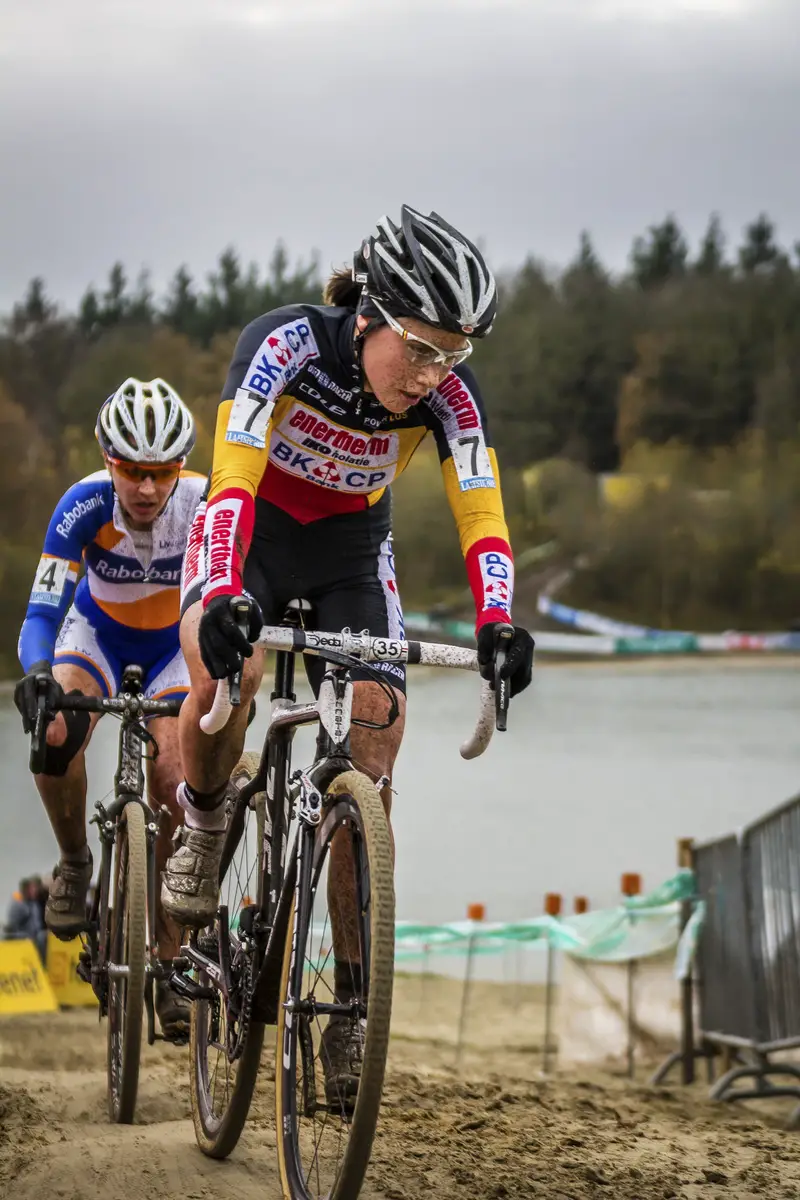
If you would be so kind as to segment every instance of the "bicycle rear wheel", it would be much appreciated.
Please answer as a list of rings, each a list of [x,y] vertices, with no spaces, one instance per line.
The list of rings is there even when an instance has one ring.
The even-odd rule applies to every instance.
[[[230,923],[228,945],[235,988],[227,1000],[217,981],[204,971],[198,971],[198,984],[215,992],[212,999],[193,1001],[190,1038],[191,1066],[191,1103],[197,1143],[203,1152],[213,1158],[225,1158],[235,1148],[248,1115],[259,1067],[265,1026],[251,1019],[252,990],[258,965],[254,945],[238,935],[237,920],[243,909],[260,902],[266,809],[266,795],[262,791],[251,798],[240,822],[229,819],[228,836],[237,843],[227,848],[222,860],[230,863],[221,882],[221,904],[226,905]],[[249,752],[243,755],[231,777],[240,790],[258,771],[261,754]],[[219,925],[217,920],[197,941],[208,957],[217,957]]]
[[[107,1042],[108,1107],[111,1120],[118,1123],[133,1123],[137,1096],[143,1020],[146,967],[147,850],[144,813],[139,803],[130,802],[125,807],[117,829],[115,868],[111,921],[110,952],[108,967],[108,1017]]]
[[[336,778],[325,795],[322,820],[316,831],[310,875],[298,889],[285,944],[276,1047],[276,1123],[280,1174],[285,1200],[355,1200],[365,1178],[378,1118],[389,1041],[394,965],[394,928],[395,910],[392,850],[388,824],[379,794],[373,782],[358,771],[349,771]],[[336,906],[336,896],[327,896],[325,872],[333,839],[336,835],[349,838],[355,887],[361,979],[348,1014],[335,1019],[351,1022],[349,1033],[360,1043],[362,1062],[356,1097],[326,1088],[322,1037],[324,1020],[316,1005],[338,1003],[333,990],[333,955],[329,904]]]

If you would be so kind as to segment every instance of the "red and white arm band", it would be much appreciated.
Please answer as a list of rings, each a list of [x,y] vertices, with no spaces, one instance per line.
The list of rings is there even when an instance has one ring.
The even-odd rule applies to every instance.
[[[469,582],[476,603],[476,632],[485,624],[493,622],[511,623],[511,610],[514,582],[514,565],[511,547],[504,539],[496,537],[486,537],[478,540],[468,549],[465,560]]]
[[[217,595],[240,595],[243,587],[242,578],[245,561],[252,537],[255,511],[254,499],[250,493],[241,488],[227,488],[215,495],[207,503],[203,531],[205,554],[205,581],[203,587],[203,600],[204,606]]]

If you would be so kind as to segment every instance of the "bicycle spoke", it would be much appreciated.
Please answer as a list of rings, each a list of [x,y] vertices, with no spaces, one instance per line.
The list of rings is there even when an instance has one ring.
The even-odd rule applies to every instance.
[[[213,1077],[211,1085],[212,1105],[213,1110],[216,1111],[217,1083],[217,1077],[220,1057],[219,1053],[215,1059]]]
[[[313,954],[313,928],[311,934],[311,947],[312,953],[305,956],[309,967],[309,974],[314,971],[314,984],[322,983],[333,998],[334,992],[323,976],[323,972],[333,952],[332,938],[324,960],[321,966],[315,966],[315,957],[317,963],[319,963],[319,957],[325,944],[326,940],[325,934],[328,926],[328,914],[326,914],[325,922],[320,940],[320,952],[315,956]],[[310,989],[313,990],[310,983],[309,984]]]
[[[314,1126],[314,1142],[315,1146],[313,1159],[306,1177],[306,1185],[308,1185],[312,1170],[316,1169],[317,1185],[317,1190],[320,1191],[322,1186],[319,1171],[319,1150],[323,1134],[327,1121],[328,1115],[327,1110],[320,1125],[315,1119]]]

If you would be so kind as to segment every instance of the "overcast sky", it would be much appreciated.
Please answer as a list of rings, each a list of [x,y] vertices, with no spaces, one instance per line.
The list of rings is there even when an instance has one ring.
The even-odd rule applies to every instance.
[[[203,277],[224,245],[234,244],[245,259],[267,260],[278,237],[298,256],[318,248],[324,266],[343,261],[381,213],[396,213],[402,201],[437,210],[484,244],[495,267],[519,263],[530,251],[558,265],[571,259],[581,228],[589,229],[605,262],[621,268],[635,234],[673,210],[694,241],[716,208],[734,244],[745,222],[767,209],[787,246],[800,237],[800,0],[23,0],[0,0],[0,310],[7,309],[33,275],[42,274],[56,298],[73,304],[90,282],[102,284],[114,259],[122,259],[132,275],[146,265],[159,290],[182,261]]]

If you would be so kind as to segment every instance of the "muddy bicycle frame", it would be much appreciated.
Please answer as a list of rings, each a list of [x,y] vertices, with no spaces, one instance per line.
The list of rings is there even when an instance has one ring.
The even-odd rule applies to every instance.
[[[276,652],[275,685],[271,697],[273,707],[257,775],[240,790],[231,809],[219,877],[221,885],[243,832],[249,800],[260,792],[266,792],[269,823],[264,825],[264,844],[260,847],[257,902],[241,910],[238,927],[239,939],[257,942],[265,948],[257,973],[252,1018],[267,1024],[276,1024],[285,940],[296,883],[316,827],[323,816],[322,797],[336,776],[351,769],[350,739],[353,687],[349,668],[362,662],[423,664],[477,671],[476,652],[462,647],[357,634],[308,631],[298,627],[303,613],[298,602],[289,606],[291,624],[263,628],[258,642]],[[182,974],[190,967],[207,973],[229,1002],[233,986],[230,955],[230,914],[222,903],[218,910],[216,956],[212,959],[200,946],[201,935],[196,931],[182,948],[183,967],[173,979],[173,989],[191,999],[212,999],[214,993]],[[494,684],[483,681],[479,716],[474,733],[461,747],[462,758],[473,758],[484,752],[495,728],[505,730],[509,695],[506,681],[499,676],[505,655],[502,645],[514,632],[509,628],[499,648]],[[298,705],[294,691],[295,655],[299,652],[321,657],[329,664],[316,702]],[[314,764],[307,770],[289,775],[291,744],[297,727],[320,723]],[[238,680],[220,680],[212,711],[200,721],[204,732],[214,733],[223,728],[238,697]],[[286,845],[293,809],[298,819],[292,849]],[[342,1005],[319,1005],[319,1012],[340,1012]]]
[[[87,944],[81,954],[77,970],[80,977],[91,986],[99,1001],[101,1017],[108,1014],[108,980],[127,976],[129,967],[110,962],[111,914],[109,903],[113,853],[120,819],[128,803],[135,803],[144,811],[147,851],[147,949],[145,999],[148,1027],[148,1045],[156,1041],[153,987],[155,981],[169,979],[171,968],[162,966],[159,959],[155,920],[158,881],[155,860],[155,842],[161,823],[168,814],[165,808],[154,812],[145,799],[145,775],[143,765],[143,748],[150,744],[158,754],[156,742],[144,725],[144,719],[151,716],[177,716],[184,699],[158,700],[146,698],[141,691],[143,672],[138,665],[129,665],[124,669],[119,693],[114,698],[64,694],[50,711],[82,711],[101,714],[110,713],[121,718],[117,769],[114,779],[114,798],[107,804],[97,800],[90,823],[97,826],[101,849],[97,886],[84,933]],[[51,718],[41,697],[36,724],[32,735],[30,769],[37,774],[43,770],[46,747],[46,727]]]

